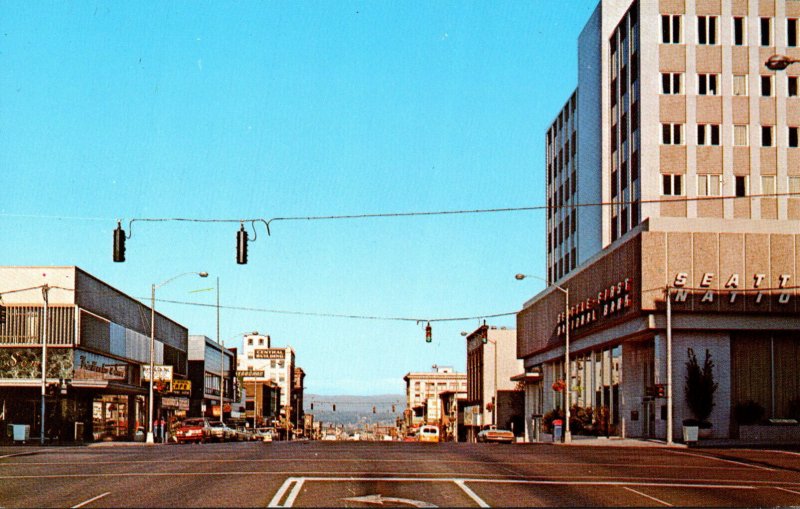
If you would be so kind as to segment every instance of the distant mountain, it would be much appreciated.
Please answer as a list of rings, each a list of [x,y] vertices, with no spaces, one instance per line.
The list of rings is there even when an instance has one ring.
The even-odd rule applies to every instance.
[[[372,425],[395,425],[397,417],[402,417],[405,409],[405,395],[397,395],[389,394],[369,396],[363,396],[341,395],[337,396],[326,395],[304,394],[304,410],[306,414],[313,414],[315,422],[321,422],[325,425],[343,425],[347,428],[360,428],[367,424]],[[394,404],[394,412],[391,410]]]

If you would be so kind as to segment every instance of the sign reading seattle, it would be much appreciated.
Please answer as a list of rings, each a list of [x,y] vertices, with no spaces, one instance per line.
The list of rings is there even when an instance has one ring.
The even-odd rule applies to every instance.
[[[703,293],[700,303],[713,303],[718,291],[724,291],[730,304],[735,303],[740,294],[746,292],[754,295],[754,304],[761,304],[765,292],[779,290],[778,297],[778,304],[788,304],[791,298],[791,290],[788,285],[791,275],[787,274],[781,274],[777,276],[777,288],[769,288],[769,283],[765,284],[766,274],[757,273],[753,275],[752,288],[746,289],[740,289],[740,275],[736,273],[730,274],[725,281],[724,287],[718,290],[712,289],[711,286],[717,274],[708,272],[702,274],[699,289],[685,288],[690,275],[684,271],[676,274],[672,285],[675,290],[673,297],[675,302],[686,302],[691,290],[698,290]]]
[[[570,307],[568,311],[568,320],[570,331],[594,322],[603,317],[609,317],[617,314],[632,306],[631,296],[632,278],[627,278],[598,292],[596,298],[588,298]],[[557,330],[557,335],[563,335],[566,331],[565,312],[558,315]]]
[[[254,349],[254,359],[284,359],[286,354],[284,349],[271,348],[267,349]]]

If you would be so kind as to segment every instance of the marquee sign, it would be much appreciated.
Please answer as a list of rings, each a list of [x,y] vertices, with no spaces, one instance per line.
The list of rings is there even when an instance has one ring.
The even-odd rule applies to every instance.
[[[173,365],[154,365],[154,381],[159,381],[168,382],[172,380],[173,374]],[[141,379],[146,382],[150,382],[150,366],[146,364],[141,366],[142,370]]]
[[[713,303],[716,296],[720,296],[719,291],[725,292],[728,302],[733,304],[741,294],[746,292],[754,295],[754,304],[762,304],[764,293],[779,290],[785,290],[778,293],[778,304],[789,304],[792,294],[788,284],[792,276],[788,274],[779,274],[774,282],[778,286],[769,288],[766,274],[758,273],[752,275],[752,289],[740,289],[741,282],[739,273],[732,273],[726,278],[722,289],[717,290],[710,288],[716,277],[716,273],[706,272],[701,276],[699,289],[703,294],[700,300],[701,303]],[[685,272],[678,272],[674,278],[672,287],[675,291],[672,295],[674,302],[686,302],[691,289],[685,287],[689,278],[689,274]]]
[[[602,318],[618,314],[632,305],[631,297],[632,283],[632,278],[627,278],[622,281],[612,285],[597,293],[596,298],[589,298],[571,306],[568,310],[569,314],[568,318],[570,330],[576,329],[597,321]],[[566,333],[565,313],[563,312],[558,315],[557,328],[557,336]]]
[[[236,377],[265,377],[265,370],[254,370],[236,370]]]

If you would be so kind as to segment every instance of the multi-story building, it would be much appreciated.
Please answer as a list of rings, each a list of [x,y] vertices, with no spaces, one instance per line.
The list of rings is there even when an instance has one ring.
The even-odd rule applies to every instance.
[[[149,368],[151,339],[150,308],[77,267],[0,267],[0,303],[5,309],[5,322],[0,324],[0,398],[3,402],[3,424],[28,424],[32,435],[39,435],[41,424],[41,399],[43,344],[46,330],[46,373],[45,438],[64,441],[131,440],[137,431],[146,431],[149,384],[143,377],[143,367]],[[185,380],[187,376],[187,329],[160,313],[155,313],[154,363],[163,376],[158,379],[154,400],[154,416],[163,418],[188,406],[188,399],[181,395],[169,393],[169,379]]]
[[[293,415],[292,421],[293,425],[296,430],[302,430],[304,427],[304,380],[306,375],[304,371],[301,367],[296,367],[294,370],[293,385],[292,415]]]
[[[302,412],[295,404],[296,393],[295,388],[295,353],[292,347],[271,347],[271,336],[255,333],[244,335],[242,352],[238,359],[238,370],[263,372],[263,376],[249,377],[242,378],[245,383],[255,381],[272,381],[280,388],[280,418],[285,428],[288,423],[296,423],[297,412]]]
[[[203,416],[227,419],[231,417],[231,403],[237,399],[234,388],[235,377],[236,351],[224,347],[215,341],[203,335],[189,335],[188,362],[189,379],[191,383],[191,398],[189,415],[195,417]],[[220,405],[222,401],[222,413],[220,413]]]
[[[776,73],[763,64],[773,53],[800,57],[797,45],[800,2],[793,0],[602,0],[578,38],[578,85],[545,134],[548,210],[547,280],[569,291],[570,309],[565,317],[564,292],[552,286],[526,303],[518,316],[519,356],[524,359],[526,371],[542,373],[542,380],[527,384],[528,418],[564,405],[559,380],[566,378],[567,401],[591,409],[606,434],[639,437],[679,437],[681,420],[693,416],[684,397],[685,366],[693,351],[702,362],[708,350],[718,385],[715,407],[709,418],[715,437],[734,437],[746,432],[732,416],[737,406],[753,400],[772,418],[788,417],[800,397],[797,297],[793,282],[800,266],[800,152],[800,99],[797,86],[800,65]],[[569,369],[564,372],[565,330],[570,327]],[[667,288],[672,312],[667,320]]]
[[[438,366],[434,365],[431,372],[409,372],[403,378],[406,384],[407,403],[406,408],[406,426],[415,427],[421,424],[440,424],[442,416],[439,396],[442,392],[449,391],[466,392],[466,373],[455,373],[452,367]]]
[[[467,404],[466,411],[472,414],[467,429],[468,440],[475,441],[482,426],[499,424],[503,428],[507,423],[498,421],[498,392],[516,390],[516,382],[511,381],[511,377],[518,374],[523,368],[523,362],[517,358],[516,330],[512,329],[500,328],[483,324],[474,331],[466,335],[467,363]]]
[[[464,442],[467,440],[463,417],[465,404],[467,400],[467,394],[465,391],[447,390],[439,394],[440,403],[439,404],[442,411],[440,435],[443,441],[449,441]]]

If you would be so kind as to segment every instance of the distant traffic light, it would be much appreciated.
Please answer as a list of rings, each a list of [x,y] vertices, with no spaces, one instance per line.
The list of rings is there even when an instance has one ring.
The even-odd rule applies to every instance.
[[[333,411],[335,412],[336,410],[336,406],[334,403],[332,406]]]
[[[375,414],[376,412],[376,408],[374,405],[372,408],[372,413]]]
[[[314,403],[312,403],[314,402],[310,403],[310,410],[312,410],[313,412],[314,407]]]
[[[430,323],[431,322],[428,322],[425,329],[425,341],[429,343],[432,342],[432,329]]]
[[[396,405],[392,404],[391,409],[392,409],[392,413],[395,413],[396,409],[395,411],[395,406]]]
[[[247,264],[247,251],[248,233],[244,228],[243,223],[237,233],[237,264]]]
[[[113,262],[125,262],[125,231],[121,227],[121,222],[118,222],[118,227],[114,230],[113,241]]]

